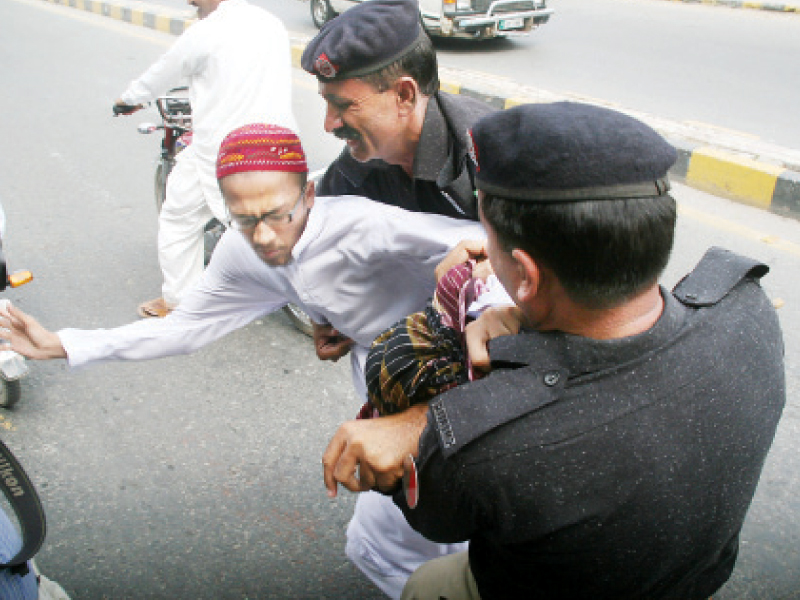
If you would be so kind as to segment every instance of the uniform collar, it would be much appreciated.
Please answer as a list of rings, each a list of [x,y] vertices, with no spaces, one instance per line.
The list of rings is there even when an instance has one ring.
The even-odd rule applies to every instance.
[[[422,129],[414,162],[413,170],[415,179],[419,179],[436,182],[442,169],[447,164],[450,153],[450,146],[447,123],[439,103],[438,94],[429,98]]]
[[[661,292],[665,305],[661,316],[654,326],[640,334],[617,340],[596,340],[555,332],[524,332],[519,335],[499,337],[492,343],[491,352],[492,364],[495,371],[491,376],[451,390],[431,401],[429,419],[437,431],[443,456],[447,458],[484,433],[558,400],[570,381],[606,370],[618,370],[625,365],[654,358],[659,349],[664,348],[684,324],[688,309],[662,287]],[[424,453],[429,456],[430,448]]]
[[[653,326],[645,332],[624,338],[609,340],[599,340],[558,332],[528,332],[522,335],[499,338],[492,343],[491,353],[492,361],[518,366],[534,366],[547,356],[547,362],[557,368],[569,373],[570,377],[601,370],[641,358],[643,354],[660,347],[671,338],[684,321],[686,309],[671,293],[662,287],[660,291],[664,304],[662,314]]]

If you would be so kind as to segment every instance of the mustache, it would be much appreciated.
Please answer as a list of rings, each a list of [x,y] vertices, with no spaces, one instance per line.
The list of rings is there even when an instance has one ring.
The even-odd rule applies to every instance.
[[[344,140],[355,140],[360,139],[360,135],[358,131],[346,125],[344,125],[332,131],[337,138]]]

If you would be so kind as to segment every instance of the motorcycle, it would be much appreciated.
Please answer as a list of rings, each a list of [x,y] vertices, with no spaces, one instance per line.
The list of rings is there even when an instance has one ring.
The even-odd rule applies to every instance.
[[[140,134],[148,135],[159,131],[163,132],[160,154],[154,177],[154,192],[156,208],[160,212],[166,197],[166,188],[169,175],[176,163],[177,155],[192,143],[192,115],[190,101],[186,95],[187,87],[173,88],[167,95],[156,98],[155,104],[161,118],[162,124],[148,123],[141,123],[137,129]],[[204,241],[205,263],[208,264],[213,250],[226,228],[217,218],[211,218],[204,227]],[[308,336],[313,336],[313,328],[311,320],[301,308],[293,304],[287,304],[283,309],[285,314],[296,328]],[[135,111],[138,107],[114,105],[114,114],[128,114]]]
[[[0,351],[0,392],[0,407],[10,408],[21,398],[21,380],[29,371],[24,358],[12,350],[4,349]],[[0,204],[0,291],[5,291],[8,287],[17,288],[31,281],[32,277],[31,271],[20,271],[9,274],[3,248],[3,239],[5,232],[5,214]],[[6,305],[9,301],[5,299],[0,299],[0,303]]]

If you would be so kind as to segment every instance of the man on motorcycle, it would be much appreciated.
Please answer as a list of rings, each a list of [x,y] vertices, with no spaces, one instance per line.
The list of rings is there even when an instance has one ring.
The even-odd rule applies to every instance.
[[[0,314],[0,339],[7,340],[16,351],[32,359],[66,358],[72,367],[112,360],[143,360],[191,352],[291,302],[297,304],[316,321],[329,323],[354,341],[351,357],[354,384],[361,399],[366,399],[364,365],[369,347],[379,333],[406,315],[422,309],[435,286],[434,268],[462,240],[483,238],[483,229],[478,222],[412,212],[357,197],[315,197],[314,181],[307,181],[307,166],[302,146],[294,133],[278,126],[252,125],[234,130],[222,143],[217,164],[221,190],[231,217],[231,227],[222,237],[201,280],[166,318],[141,320],[115,329],[48,331],[34,319],[13,306]],[[463,548],[463,544],[434,546],[401,521],[382,528],[379,521],[369,529],[385,531],[411,554],[388,558],[400,564],[387,577],[392,580],[387,591],[396,596],[409,573],[425,560]]]
[[[198,10],[199,21],[182,34],[168,51],[125,90],[115,104],[115,113],[129,114],[181,82],[187,82],[193,114],[193,143],[178,155],[177,162],[168,179],[165,202],[159,216],[158,253],[163,279],[162,296],[139,305],[138,313],[143,317],[164,317],[176,306],[201,275],[204,263],[203,228],[212,217],[226,221],[224,205],[214,173],[214,166],[220,141],[231,130],[247,123],[264,120],[293,129],[297,126],[292,112],[290,44],[287,31],[279,19],[261,8],[249,4],[244,0],[189,0]]]

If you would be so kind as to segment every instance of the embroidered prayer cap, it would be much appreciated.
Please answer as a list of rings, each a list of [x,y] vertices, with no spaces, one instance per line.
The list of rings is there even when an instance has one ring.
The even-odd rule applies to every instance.
[[[302,173],[308,173],[308,168],[304,151],[298,136],[290,129],[275,125],[262,123],[254,123],[237,128],[226,136],[220,146],[216,166],[217,180],[233,174],[251,171],[272,171]]]
[[[303,69],[323,80],[339,80],[363,76],[377,71],[401,58],[410,51],[427,35],[421,24],[417,0],[372,0],[363,2],[325,24],[319,32],[308,44],[302,55],[301,64]]]
[[[470,155],[476,166],[476,186],[484,192],[507,199],[541,203],[652,197],[663,195],[669,190],[668,171],[677,159],[676,150],[648,125],[617,111],[581,103],[559,102],[546,104],[528,104],[490,114],[476,123],[470,132],[471,144]]]

